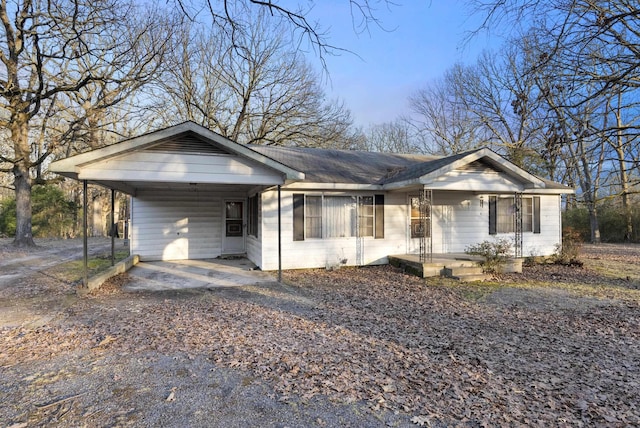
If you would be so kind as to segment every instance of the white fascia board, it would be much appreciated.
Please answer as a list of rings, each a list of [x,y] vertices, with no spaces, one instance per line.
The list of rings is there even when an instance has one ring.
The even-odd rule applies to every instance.
[[[567,187],[568,188],[560,189],[549,188],[547,189],[527,189],[522,192],[522,193],[527,194],[555,194],[559,195],[564,194],[575,194],[575,189],[574,189]]]
[[[382,186],[382,189],[390,191],[396,190],[400,190],[406,188],[418,186],[422,187],[423,186],[419,179],[409,179],[411,180],[406,180],[395,182],[389,183]]]
[[[288,184],[282,188],[284,189],[291,190],[326,190],[330,191],[349,190],[376,191],[383,191],[384,189],[382,185],[365,184],[343,183],[319,183],[297,182],[295,183]]]
[[[79,173],[83,166],[133,151],[137,151],[161,142],[177,135],[187,132],[191,132],[213,141],[228,150],[262,164],[284,174],[288,180],[303,180],[305,176],[302,172],[295,170],[254,151],[240,144],[234,142],[206,128],[191,122],[186,122],[175,126],[156,131],[102,148],[53,162],[50,166],[50,172],[72,172]]]

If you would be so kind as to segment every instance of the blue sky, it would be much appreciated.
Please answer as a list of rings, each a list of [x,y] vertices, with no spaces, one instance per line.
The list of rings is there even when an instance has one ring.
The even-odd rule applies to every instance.
[[[353,29],[348,0],[318,0],[308,17],[329,30],[329,43],[356,53],[359,57],[347,53],[326,58],[330,81],[326,84],[325,89],[330,98],[341,98],[352,112],[356,124],[364,126],[393,120],[400,115],[410,113],[407,97],[432,79],[439,77],[456,62],[473,63],[481,50],[497,44],[498,40],[484,35],[478,36],[465,44],[466,32],[477,28],[480,17],[470,16],[462,0],[401,0],[389,9],[381,5],[375,14],[381,21],[386,31],[374,25],[369,27],[369,31],[358,35]],[[310,52],[309,57],[313,63],[318,61]]]

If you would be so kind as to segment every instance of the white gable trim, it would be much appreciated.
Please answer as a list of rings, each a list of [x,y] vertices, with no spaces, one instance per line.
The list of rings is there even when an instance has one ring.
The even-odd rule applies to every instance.
[[[127,140],[102,148],[53,162],[50,167],[50,171],[58,173],[72,173],[78,175],[85,166],[134,151],[140,151],[183,133],[192,132],[204,138],[214,142],[226,150],[264,165],[285,175],[285,181],[293,181],[305,179],[304,173],[293,169],[246,147],[192,122],[184,122],[184,123]]]
[[[383,186],[385,190],[399,189],[417,185],[430,186],[434,185],[439,178],[453,171],[480,159],[486,160],[495,168],[518,180],[523,182],[523,189],[545,189],[544,181],[529,173],[492,151],[486,148],[482,148],[467,155],[459,159],[449,163],[436,170],[422,176],[403,181],[390,183]],[[437,184],[434,188],[438,188]]]

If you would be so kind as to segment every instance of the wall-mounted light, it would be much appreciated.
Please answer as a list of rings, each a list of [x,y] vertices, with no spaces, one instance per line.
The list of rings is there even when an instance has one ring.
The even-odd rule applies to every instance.
[[[482,195],[479,197],[480,201],[480,207],[483,208],[484,204],[484,198]]]

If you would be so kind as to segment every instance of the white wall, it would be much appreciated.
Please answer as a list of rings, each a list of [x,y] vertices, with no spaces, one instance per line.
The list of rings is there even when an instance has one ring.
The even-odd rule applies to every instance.
[[[282,269],[289,269],[323,267],[336,264],[342,260],[346,259],[346,265],[357,265],[357,238],[312,239],[306,239],[302,241],[293,241],[293,191],[283,190],[281,199],[282,207]],[[386,193],[385,198],[385,239],[363,238],[361,255],[363,264],[383,264],[388,262],[387,256],[393,254],[404,254],[406,250],[406,236],[405,232],[407,212],[406,197],[405,193]],[[277,228],[277,191],[271,191],[263,193],[262,204],[262,258],[261,263],[254,262],[264,270],[274,270],[278,269]],[[377,191],[367,193],[348,193],[373,195]]]
[[[82,169],[79,179],[112,180],[129,180],[134,176],[136,181],[159,182],[187,182],[232,184],[277,184],[282,182],[281,176],[269,168],[238,156],[228,155],[215,155],[183,154],[143,151],[124,155],[88,166]]]
[[[489,235],[488,221],[489,211],[488,194],[477,194],[470,192],[442,192],[434,191],[433,248],[434,253],[462,253],[468,245],[503,238],[513,241],[514,233],[501,233],[494,235]],[[560,208],[560,195],[535,195],[540,197],[540,217],[541,233],[523,232],[523,256],[552,255],[561,237]]]
[[[262,238],[263,234],[262,227],[262,205],[263,203],[261,199],[258,205],[258,234],[257,238],[252,236],[247,235],[246,242],[246,246],[247,258],[251,261],[258,266],[261,266],[262,260]],[[248,203],[247,206],[247,214],[246,212],[247,223],[250,214],[248,211]]]
[[[235,193],[206,192],[142,191],[132,200],[132,252],[140,255],[143,260],[215,258],[221,254],[222,238],[222,206],[224,199],[238,197]],[[470,192],[455,192],[433,191],[433,253],[462,253],[468,245],[498,238],[513,239],[513,234],[488,235],[488,195],[481,195]],[[358,253],[356,238],[312,239],[293,241],[293,191],[282,190],[282,268],[287,269],[322,267],[335,264],[346,258],[346,265],[356,265]],[[362,264],[376,264],[387,263],[387,256],[417,251],[417,242],[409,238],[409,222],[408,193],[385,193],[385,239],[362,238]],[[262,194],[259,207],[258,238],[246,237],[247,257],[264,270],[276,270],[278,266],[277,191],[269,191]],[[524,232],[523,237],[523,256],[552,254],[560,238],[560,197],[556,195],[541,195],[541,233]]]
[[[456,192],[433,191],[433,253],[463,253],[468,246],[487,240],[492,241],[497,238],[514,239],[514,233],[489,235],[488,214],[488,194],[482,195],[471,192]],[[357,265],[356,238],[318,239],[306,239],[302,241],[293,241],[293,192],[282,190],[282,269],[326,267],[346,258],[348,265]],[[385,239],[362,238],[363,264],[376,264],[387,263],[387,255],[417,252],[418,240],[409,238],[409,193],[385,193]],[[523,256],[552,254],[560,238],[560,197],[556,195],[541,195],[541,233],[524,232],[523,237]],[[261,232],[262,248],[261,259],[251,259],[264,270],[275,270],[278,266],[277,239],[277,193],[273,192],[264,192],[262,203]]]
[[[213,258],[221,255],[222,235],[222,202],[226,194],[217,192],[163,191],[140,191],[132,200],[132,235],[131,239],[132,253],[140,255],[142,260],[168,260]]]

